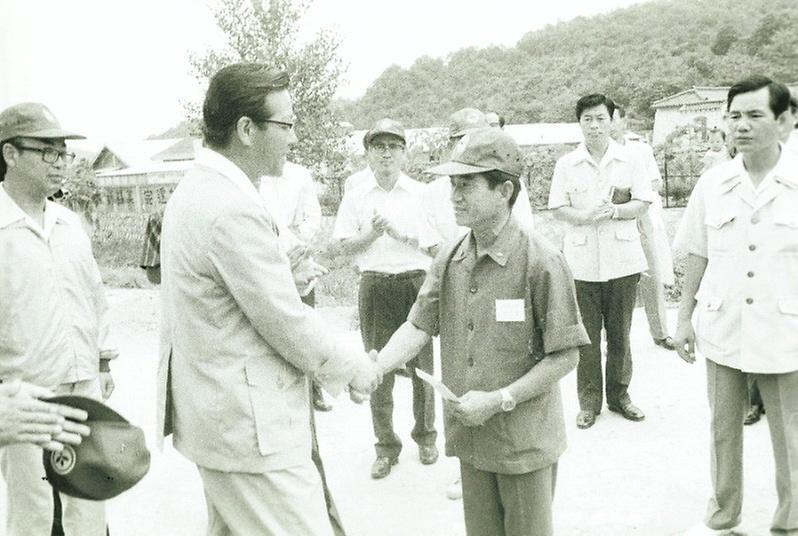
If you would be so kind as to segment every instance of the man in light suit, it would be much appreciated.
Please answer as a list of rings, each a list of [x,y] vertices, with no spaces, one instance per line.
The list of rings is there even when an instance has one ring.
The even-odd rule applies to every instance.
[[[198,466],[206,498],[210,535],[249,534],[332,535],[320,475],[312,461],[308,376],[336,395],[348,385],[357,392],[371,392],[381,380],[377,367],[364,355],[352,355],[339,348],[314,310],[301,303],[286,255],[279,248],[277,230],[258,193],[256,182],[262,175],[280,175],[289,145],[296,140],[293,130],[294,119],[286,74],[258,64],[234,64],[219,71],[211,80],[203,107],[204,146],[195,166],[179,184],[166,207],[162,233],[162,328],[158,402],[159,436],[173,434],[173,445]]]

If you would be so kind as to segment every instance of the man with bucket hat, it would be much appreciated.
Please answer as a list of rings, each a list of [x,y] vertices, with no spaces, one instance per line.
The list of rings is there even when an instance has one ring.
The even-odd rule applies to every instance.
[[[62,185],[66,167],[75,157],[67,151],[65,140],[83,138],[62,128],[50,110],[39,103],[21,103],[0,111],[0,292],[0,379],[26,381],[49,389],[57,395],[110,396],[113,386],[108,362],[118,354],[108,343],[107,308],[100,273],[91,251],[91,244],[76,214],[60,205],[47,201]],[[0,467],[8,490],[5,535],[49,534],[53,520],[53,495],[44,478],[40,447],[17,443],[0,449]],[[63,523],[66,535],[94,536],[106,533],[104,503],[64,497]]]
[[[403,364],[435,335],[440,335],[442,380],[456,398],[445,400],[446,455],[459,457],[467,536],[552,535],[551,507],[558,458],[565,449],[565,430],[558,381],[578,364],[578,347],[588,342],[576,302],[572,275],[561,253],[511,218],[511,208],[516,199],[522,166],[521,152],[512,138],[498,129],[479,129],[467,134],[455,148],[450,161],[428,171],[452,177],[452,200],[458,224],[470,228],[467,235],[446,245],[436,258],[408,318],[379,354],[378,362],[385,372]]]

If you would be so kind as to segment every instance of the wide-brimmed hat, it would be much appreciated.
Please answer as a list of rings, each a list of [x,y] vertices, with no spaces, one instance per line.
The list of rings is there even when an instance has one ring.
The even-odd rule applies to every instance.
[[[82,409],[89,414],[84,424],[90,428],[90,435],[83,438],[79,445],[65,445],[61,452],[44,451],[43,458],[47,479],[57,491],[77,498],[93,500],[105,500],[116,496],[130,488],[145,476],[150,467],[150,453],[146,446],[143,431],[130,423],[118,413],[103,403],[87,397],[71,395],[51,398],[46,401]]]
[[[0,112],[0,142],[17,137],[25,137],[49,139],[85,139],[85,137],[62,129],[59,122],[50,110],[44,104],[29,102],[14,105]]]
[[[514,139],[502,130],[488,127],[471,131],[460,140],[453,150],[450,161],[428,169],[427,173],[438,175],[464,175],[480,173],[497,170],[519,177],[523,169],[523,159],[520,149]]]

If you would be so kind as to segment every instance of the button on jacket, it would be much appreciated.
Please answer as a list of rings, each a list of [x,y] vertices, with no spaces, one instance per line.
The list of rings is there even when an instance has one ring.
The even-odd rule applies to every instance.
[[[98,376],[100,359],[114,359],[118,352],[110,343],[107,319],[107,304],[99,270],[93,257],[90,240],[84,231],[77,215],[61,205],[46,201],[44,215],[44,228],[29,218],[0,185],[0,378],[17,378],[51,388],[60,384],[93,379]]]
[[[654,196],[649,180],[638,159],[625,148],[610,139],[608,149],[599,163],[595,162],[583,144],[557,161],[552,181],[548,206],[552,209],[568,206],[578,209],[594,208],[603,199],[609,199],[611,186],[630,189],[632,199],[652,203]],[[580,225],[567,223],[564,236],[563,252],[576,280],[600,282],[642,272],[648,268],[635,219],[621,220],[606,220]]]
[[[454,242],[437,256],[408,318],[411,323],[432,336],[440,334],[442,379],[455,395],[460,396],[471,390],[493,391],[507,386],[525,374],[550,353],[588,343],[575,300],[573,279],[562,255],[542,239],[528,235],[511,217],[491,247],[478,259],[472,232],[458,242]],[[566,444],[559,385],[555,384],[541,395],[519,404],[511,412],[499,412],[479,427],[467,427],[448,416],[445,421],[447,455],[459,457],[462,461],[481,470],[501,473],[520,474],[547,467],[556,461],[565,448]]]
[[[798,155],[783,149],[778,163],[755,190],[740,156],[706,172],[696,183],[674,243],[677,250],[709,259],[696,298],[696,333],[698,348],[708,358],[722,365],[747,372],[773,374],[798,370],[798,231]]]

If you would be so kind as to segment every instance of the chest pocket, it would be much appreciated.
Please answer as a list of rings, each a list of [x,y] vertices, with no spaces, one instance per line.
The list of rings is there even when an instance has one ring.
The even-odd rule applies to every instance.
[[[774,200],[773,208],[774,238],[774,243],[777,244],[780,252],[792,255],[798,254],[798,192],[789,191],[785,192]]]
[[[586,184],[574,184],[568,189],[567,193],[572,207],[578,209],[582,209],[591,208],[593,205],[592,193]]]
[[[732,193],[721,198],[715,207],[707,207],[707,212],[705,218],[705,223],[707,230],[707,244],[708,252],[722,254],[730,252],[737,241],[737,217],[740,212],[740,200]]]

